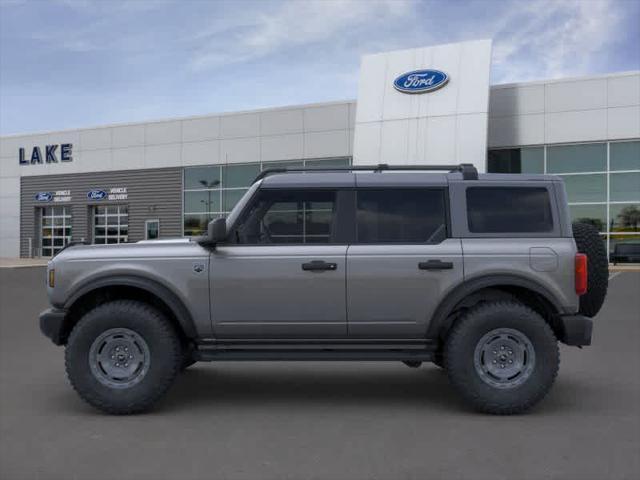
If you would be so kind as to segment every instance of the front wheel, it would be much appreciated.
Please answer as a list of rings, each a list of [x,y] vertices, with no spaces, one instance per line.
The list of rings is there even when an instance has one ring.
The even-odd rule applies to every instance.
[[[559,367],[559,352],[556,338],[550,327],[540,315],[526,306],[516,301],[485,302],[468,311],[453,328],[446,341],[444,355],[445,366],[452,386],[478,411],[495,414],[512,414],[524,412],[542,400],[553,384]]]
[[[114,414],[129,414],[142,412],[149,409],[170,387],[182,364],[183,356],[179,339],[172,325],[161,312],[144,303],[130,300],[119,300],[102,304],[85,314],[71,332],[66,349],[65,360],[68,377],[73,387],[84,401],[103,411]]]

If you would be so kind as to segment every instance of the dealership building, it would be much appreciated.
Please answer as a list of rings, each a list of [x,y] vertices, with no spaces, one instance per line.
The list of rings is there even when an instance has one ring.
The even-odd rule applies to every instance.
[[[0,137],[0,257],[51,256],[70,241],[111,244],[149,239],[200,235],[210,219],[228,213],[263,168],[286,166],[346,166],[352,164],[448,164],[471,163],[484,172],[556,174],[564,178],[574,219],[591,222],[598,228],[611,253],[622,243],[640,242],[640,71],[490,86],[491,44],[490,39],[368,55],[362,58],[357,99],[287,107]]]

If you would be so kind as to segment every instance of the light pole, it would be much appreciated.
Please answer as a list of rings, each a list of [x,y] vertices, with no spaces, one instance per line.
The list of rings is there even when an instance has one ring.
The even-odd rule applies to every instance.
[[[209,182],[205,180],[200,180],[199,182],[207,191],[208,198],[207,205],[207,216],[209,219],[211,212],[211,189],[219,185],[220,184],[220,180],[216,180]]]

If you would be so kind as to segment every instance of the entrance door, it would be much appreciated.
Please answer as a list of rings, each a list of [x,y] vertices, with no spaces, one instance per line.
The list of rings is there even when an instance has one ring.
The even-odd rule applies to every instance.
[[[445,291],[463,278],[463,267],[461,243],[459,239],[447,238],[445,188],[433,188],[415,189],[365,189],[357,191],[356,210],[356,243],[349,247],[347,260],[348,322],[350,337],[387,337],[422,338],[426,333],[428,322]]]
[[[72,219],[70,207],[64,206],[53,206],[49,207],[44,207],[40,209],[41,228],[40,233],[40,247],[41,255],[45,257],[51,257],[71,242],[72,230]]]
[[[148,240],[159,239],[159,219],[155,219],[151,220],[145,220],[145,239]]]
[[[229,234],[229,243],[217,246],[211,255],[210,269],[212,314],[214,334],[218,337],[269,337],[273,338],[346,336],[345,270],[347,245],[338,243],[336,213],[336,190],[260,190]]]

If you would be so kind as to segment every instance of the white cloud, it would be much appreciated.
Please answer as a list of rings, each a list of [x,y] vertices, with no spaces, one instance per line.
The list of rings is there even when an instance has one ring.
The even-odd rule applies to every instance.
[[[223,21],[213,22],[205,32],[196,34],[193,40],[203,42],[203,46],[197,49],[191,60],[191,66],[195,71],[258,59],[277,52],[318,42],[331,41],[359,26],[386,22],[391,17],[404,17],[411,11],[412,0],[377,0],[373,1],[343,0],[313,0],[305,2],[293,1],[281,3],[274,9],[256,14],[254,10],[251,17],[244,15],[234,18],[224,17]]]
[[[548,0],[540,0],[528,2],[517,2],[499,18],[494,32],[495,38],[493,58],[494,75],[499,82],[519,81],[579,75],[589,73],[593,67],[592,62],[595,54],[604,50],[616,39],[621,17],[616,6],[612,0],[566,0],[562,1]]]

